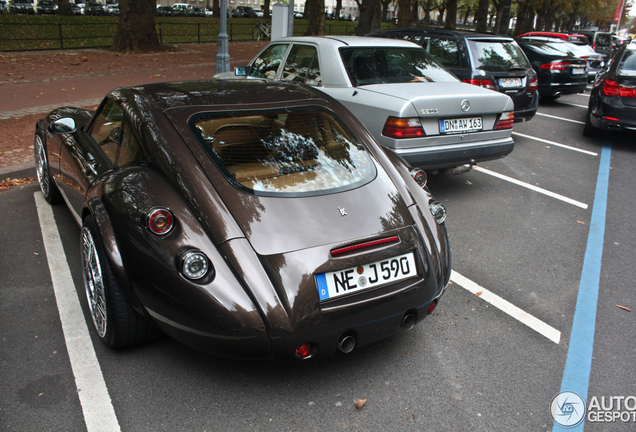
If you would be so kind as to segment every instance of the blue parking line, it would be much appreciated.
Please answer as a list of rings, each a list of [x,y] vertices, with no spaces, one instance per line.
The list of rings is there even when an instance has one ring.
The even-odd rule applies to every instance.
[[[566,361],[561,384],[561,392],[575,392],[587,403],[589,380],[592,362],[598,296],[599,290],[604,238],[611,155],[611,141],[605,140],[602,150],[587,245],[583,266]],[[585,418],[576,427],[564,427],[555,422],[552,431],[583,431],[585,423]]]

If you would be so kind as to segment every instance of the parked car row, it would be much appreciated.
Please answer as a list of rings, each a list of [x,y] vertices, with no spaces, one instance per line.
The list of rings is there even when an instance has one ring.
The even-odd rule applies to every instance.
[[[157,5],[157,9],[156,12],[157,16],[168,17],[203,17],[212,16],[212,12],[204,8],[195,6],[189,4],[181,3],[177,3],[171,6],[167,6]]]

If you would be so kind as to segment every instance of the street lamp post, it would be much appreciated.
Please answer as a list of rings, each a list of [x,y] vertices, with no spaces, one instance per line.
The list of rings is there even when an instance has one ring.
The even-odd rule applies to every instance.
[[[230,71],[230,60],[228,39],[227,30],[227,0],[221,0],[220,9],[220,32],[218,38],[218,48],[215,65],[215,72],[218,73],[226,72]]]

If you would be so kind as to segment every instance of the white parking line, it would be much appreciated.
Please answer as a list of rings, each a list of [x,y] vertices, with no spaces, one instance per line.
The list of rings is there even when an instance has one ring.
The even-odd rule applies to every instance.
[[[598,153],[593,152],[566,145],[556,142],[547,140],[516,132],[512,132],[512,134],[533,140],[546,143],[555,146],[561,147],[570,150],[579,152],[593,156],[598,156]]]
[[[583,108],[587,109],[588,107],[587,105],[583,105],[577,104],[566,102],[557,102],[560,104],[572,106]]]
[[[584,203],[568,198],[559,194],[554,193],[542,188],[512,178],[478,166],[474,166],[473,169],[474,170],[499,178],[529,189],[538,192],[584,209],[588,209],[588,205]]]
[[[536,115],[538,115],[556,119],[584,125],[585,123],[580,121],[574,120],[556,116],[540,113],[537,112]]]
[[[36,192],[34,196],[41,228],[44,244],[63,332],[80,402],[88,432],[114,432],[120,429],[102,372],[93,347],[72,277],[69,268],[51,207],[45,200],[41,192]]]
[[[557,344],[560,342],[561,332],[552,327],[526,312],[504,299],[482,287],[453,270],[451,274],[451,280],[455,283],[506,313],[547,338]]]

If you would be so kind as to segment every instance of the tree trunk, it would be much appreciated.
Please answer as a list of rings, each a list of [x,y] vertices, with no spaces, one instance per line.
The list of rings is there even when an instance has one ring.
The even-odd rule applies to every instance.
[[[72,16],[73,14],[70,4],[69,0],[57,0],[59,1],[58,6],[58,8],[56,12],[56,15],[61,16]]]
[[[339,21],[340,19],[341,12],[342,8],[342,0],[336,0],[336,7],[334,13],[334,19]]]
[[[476,31],[483,33],[487,31],[488,21],[487,23],[488,14],[489,0],[479,0],[478,7],[477,11],[475,15],[476,27]]]
[[[213,17],[218,18],[220,18],[221,11],[220,8],[220,1],[218,0],[213,0],[212,5]]]
[[[118,30],[113,42],[112,49],[117,51],[128,52],[146,52],[160,49],[163,47],[158,38],[155,27],[156,0],[120,0],[119,4],[120,10],[120,14]]]
[[[360,19],[355,32],[356,36],[363,36],[373,31],[379,30],[381,26],[381,17],[382,9],[380,0],[363,0],[359,5],[360,15]]]
[[[444,29],[448,29],[452,30],[456,28],[456,20],[458,4],[458,0],[448,0],[447,5],[447,13],[445,22]]]
[[[398,10],[398,22],[397,26],[400,28],[407,28],[411,27],[412,17],[412,10],[411,12],[412,4],[412,0],[397,0]],[[364,0],[365,2],[370,0]]]
[[[325,14],[324,9],[325,7],[324,0],[306,0],[304,15],[308,20],[308,26],[304,36],[321,36],[325,34]]]

